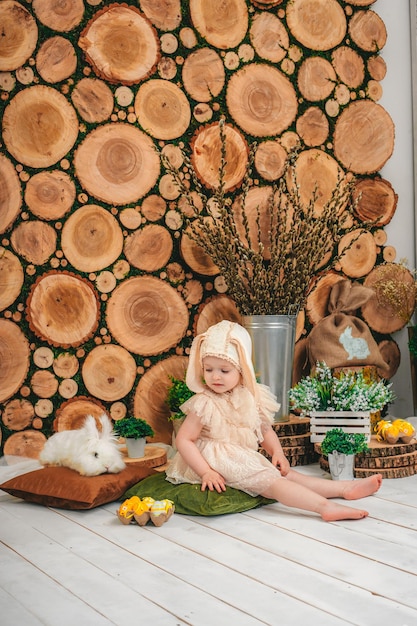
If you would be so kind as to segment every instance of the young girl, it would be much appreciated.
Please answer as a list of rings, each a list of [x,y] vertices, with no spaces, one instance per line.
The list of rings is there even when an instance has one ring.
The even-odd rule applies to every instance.
[[[357,481],[335,481],[307,476],[291,468],[284,454],[278,437],[272,427],[273,417],[279,406],[269,388],[257,383],[251,357],[251,340],[247,331],[238,324],[224,320],[196,337],[192,344],[186,378],[187,385],[196,394],[181,406],[187,416],[176,437],[177,453],[167,469],[167,479],[173,483],[201,483],[201,489],[215,490],[220,493],[228,486],[244,491],[253,496],[260,495],[279,501],[284,505],[318,513],[324,520],[358,519],[368,516],[367,511],[333,502],[330,498],[358,499],[375,493],[381,485],[382,477],[379,473]],[[258,452],[259,443],[272,458],[272,463]]]

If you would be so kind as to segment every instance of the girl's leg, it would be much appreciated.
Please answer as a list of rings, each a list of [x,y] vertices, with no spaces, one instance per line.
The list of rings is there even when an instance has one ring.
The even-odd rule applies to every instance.
[[[327,498],[333,498],[338,497],[350,500],[359,499],[373,494],[380,488],[382,481],[382,474],[375,474],[361,480],[347,481],[336,481],[318,477],[307,476],[291,468],[286,477],[288,480],[304,486]]]
[[[260,494],[264,496],[278,501],[287,506],[318,513],[325,521],[335,521],[345,519],[361,519],[368,515],[368,511],[353,508],[343,505],[338,504],[301,484],[285,478],[277,478],[270,486]]]

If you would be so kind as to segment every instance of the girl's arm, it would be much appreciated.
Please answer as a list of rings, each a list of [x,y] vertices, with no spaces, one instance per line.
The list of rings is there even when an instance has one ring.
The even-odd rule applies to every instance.
[[[224,479],[220,474],[211,468],[200,452],[195,443],[199,436],[202,429],[200,417],[195,412],[190,412],[187,416],[180,428],[176,437],[176,446],[179,453],[190,468],[201,478],[203,492],[207,487],[212,491],[214,489],[219,492],[225,491],[226,487]]]
[[[264,438],[261,444],[265,450],[272,458],[272,464],[278,468],[282,476],[286,476],[290,469],[289,463],[284,454],[281,444],[277,435],[270,424],[261,426]]]

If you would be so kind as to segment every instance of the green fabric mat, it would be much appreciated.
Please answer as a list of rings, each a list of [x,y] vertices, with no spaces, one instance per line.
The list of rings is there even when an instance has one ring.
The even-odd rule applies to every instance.
[[[174,504],[176,513],[191,515],[211,516],[246,511],[276,501],[260,496],[253,497],[239,490],[229,487],[223,493],[212,492],[208,490],[201,491],[201,485],[187,483],[175,485],[166,480],[165,472],[152,475],[142,480],[128,490],[124,495],[123,500],[135,496],[142,498],[148,495],[156,500],[170,499]]]

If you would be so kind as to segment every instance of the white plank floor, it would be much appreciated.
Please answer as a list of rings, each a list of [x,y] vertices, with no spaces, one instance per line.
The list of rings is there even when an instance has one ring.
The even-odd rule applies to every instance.
[[[289,509],[277,503],[245,513],[210,518],[175,515],[161,528],[122,525],[116,516],[117,502],[89,511],[64,511],[27,503],[0,492],[0,622],[2,626],[23,625],[79,626],[134,625],[253,626],[263,624],[274,626],[339,626],[345,624],[364,626],[415,626],[417,622],[417,479],[417,475],[408,478],[385,480],[378,494],[361,501],[371,514],[365,520],[328,523],[311,514]],[[316,464],[297,469],[310,474],[327,476]]]

